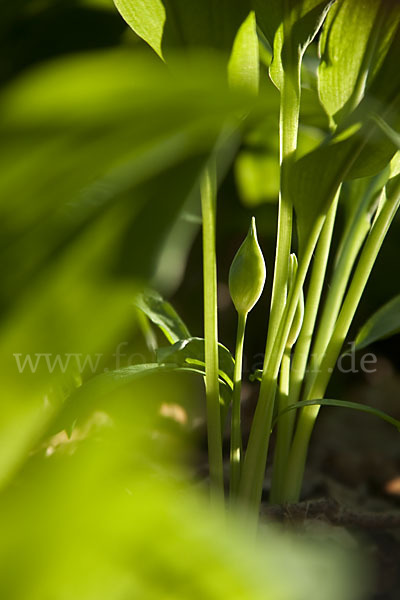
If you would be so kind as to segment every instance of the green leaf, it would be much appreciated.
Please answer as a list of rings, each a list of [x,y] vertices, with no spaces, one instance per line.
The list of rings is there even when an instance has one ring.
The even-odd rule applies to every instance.
[[[250,11],[250,3],[246,0],[191,0],[126,0],[114,0],[116,6],[122,16],[132,29],[152,47],[159,56],[168,60],[170,50],[185,47],[198,47],[219,49],[225,51],[228,57],[232,49],[237,32],[248,16]]]
[[[189,339],[181,340],[169,347],[157,349],[157,359],[160,364],[174,364],[180,366],[192,366],[198,368],[201,373],[205,375],[205,364],[204,339],[195,337]],[[219,356],[219,375],[221,380],[233,390],[233,380],[234,360],[229,350],[221,344],[218,344]]]
[[[299,242],[301,250],[313,224],[318,217],[327,213],[335,195],[342,182],[348,179],[364,177],[376,175],[386,167],[397,150],[390,140],[380,130],[375,124],[368,109],[363,101],[345,127],[338,129],[336,133],[326,139],[316,149],[297,160],[293,166],[290,188],[296,213]],[[390,114],[395,114],[400,108],[400,96],[392,106]],[[323,177],[318,177],[316,173],[323,173]]]
[[[133,365],[102,373],[91,378],[78,388],[68,399],[63,409],[50,426],[50,431],[54,433],[64,428],[71,428],[73,424],[78,422],[83,418],[87,418],[93,411],[108,408],[104,404],[104,400],[135,381],[155,374],[179,372],[193,373],[204,377],[205,373],[204,352],[204,340],[200,338],[190,338],[186,340],[181,340],[171,346],[157,349],[157,363],[150,363]],[[219,344],[221,408],[223,412],[224,420],[231,400],[234,360],[228,349]]]
[[[278,413],[272,426],[273,428],[281,416],[289,411],[309,406],[326,406],[351,409],[370,414],[381,419],[390,424],[400,431],[400,421],[394,418],[382,411],[373,407],[352,402],[328,399],[301,401],[287,407]]]
[[[96,411],[114,408],[110,404],[114,395],[122,391],[135,382],[144,378],[164,373],[185,372],[198,374],[199,370],[195,367],[173,364],[145,363],[133,365],[102,373],[90,378],[74,391],[66,400],[62,409],[50,423],[47,435],[53,434],[63,429],[70,431]]]
[[[162,0],[114,0],[115,5],[128,25],[134,30],[136,34],[147,42],[161,58],[163,57],[162,48],[163,33],[166,20],[166,10]]]
[[[293,203],[296,214],[299,243],[299,253],[301,254],[314,223],[319,216],[327,213],[341,182],[345,179],[358,148],[362,143],[362,137],[358,138],[351,128],[341,137],[333,136],[312,151],[296,161],[293,166],[290,187]],[[317,173],[323,173],[323,177],[318,177]]]
[[[349,180],[373,176],[385,169],[392,159],[396,151],[396,147],[387,135],[382,134],[384,133],[375,131],[371,139],[368,139],[360,153],[346,174],[346,179]],[[370,128],[373,129],[374,125],[371,120]]]
[[[149,0],[114,0],[118,9],[125,20],[135,32],[151,46],[160,57],[168,61],[173,60],[176,49],[201,47],[208,50],[215,49],[224,51],[228,66],[228,77],[232,87],[243,89],[253,94],[257,94],[259,81],[259,60],[258,39],[256,29],[255,15],[251,8],[251,0],[190,0]]]
[[[230,84],[233,88],[245,89],[251,93],[256,95],[259,87],[259,44],[257,35],[255,15],[252,11],[241,25],[236,35],[228,66],[228,76]]]
[[[355,348],[358,350],[366,347],[378,340],[392,336],[400,332],[400,294],[391,300],[372,315],[359,331],[355,343]]]
[[[317,90],[312,87],[308,87],[302,86],[301,91],[300,121],[300,125],[306,127],[320,130],[326,133],[329,133],[329,120],[325,111],[320,102]]]
[[[321,38],[322,60],[319,71],[319,90],[322,101],[329,115],[347,127],[343,118],[358,106],[353,119],[354,124],[358,120],[364,123],[370,123],[365,130],[367,136],[366,143],[346,174],[347,179],[363,177],[374,175],[385,167],[396,152],[397,146],[392,137],[388,136],[377,130],[371,120],[377,114],[384,118],[389,127],[399,128],[399,94],[400,78],[398,69],[394,69],[400,50],[400,4],[392,2],[368,0],[364,3],[351,0],[339,0],[333,7],[326,21]]]
[[[162,297],[157,291],[149,289],[139,294],[134,301],[135,305],[155,324],[159,327],[166,337],[168,341],[172,344],[178,341],[191,337],[190,333],[185,324],[179,316],[171,304],[162,298]]]
[[[17,293],[21,285],[57,255],[73,237],[110,211],[108,218],[118,220],[118,211],[125,213],[125,219],[118,222],[125,230],[115,248],[125,260],[119,263],[130,276],[134,266],[146,280],[154,267],[160,247],[194,185],[223,128],[228,124],[239,123],[240,115],[252,109],[253,101],[239,91],[231,91],[221,75],[227,66],[215,56],[211,65],[207,59],[191,58],[196,74],[185,64],[176,61],[173,75],[156,59],[127,51],[112,51],[59,60],[32,71],[5,87],[0,97],[1,110],[0,127],[0,169],[8,175],[0,180],[0,246],[6,249],[0,260],[4,274],[2,296],[9,286],[7,302],[11,291]],[[163,219],[154,219],[154,214],[163,214]],[[6,268],[11,262],[15,269]],[[133,260],[140,255],[141,261]]]
[[[64,357],[73,350],[84,357],[111,356],[132,322],[132,296],[147,277],[165,237],[196,181],[226,124],[234,127],[256,103],[246,94],[231,90],[221,76],[227,70],[225,61],[192,58],[196,73],[176,60],[173,75],[157,58],[128,50],[124,51],[104,51],[59,59],[24,73],[3,86],[0,95],[0,169],[4,175],[0,180],[0,268],[2,275],[0,294],[0,354],[5,374],[3,381],[4,398],[0,434],[8,449],[0,456],[0,486],[9,478],[25,453],[29,452],[52,411],[58,411],[71,387],[77,387],[72,371],[49,373],[43,360],[38,371],[19,373],[13,352],[22,353],[23,357],[43,352]],[[66,385],[66,378],[71,378],[75,383]]]
[[[80,600],[142,599],[147,600],[203,600],[207,599],[252,600],[280,599],[343,600],[361,597],[358,582],[359,564],[354,562],[354,551],[343,552],[335,542],[325,547],[326,540],[307,540],[297,535],[289,536],[265,524],[264,535],[252,540],[250,531],[242,526],[239,519],[227,519],[209,503],[204,492],[189,471],[187,458],[193,454],[193,447],[185,443],[182,435],[156,435],[160,430],[160,420],[148,410],[158,395],[167,403],[184,402],[184,391],[176,385],[167,390],[160,385],[145,396],[145,403],[130,395],[117,399],[124,407],[117,425],[95,422],[90,434],[80,431],[75,439],[67,441],[61,436],[36,451],[0,499],[0,596],[9,600],[32,600],[76,598]],[[24,577],[15,577],[15,570],[23,569]]]
[[[280,90],[283,82],[283,72],[287,70],[296,72],[301,62],[304,52],[319,30],[332,3],[332,0],[272,0],[268,2],[264,0],[254,0],[257,22],[273,49],[273,59],[270,69],[270,76]]]
[[[379,165],[381,169],[386,166],[395,153],[398,147],[397,143],[376,126],[376,115],[383,119],[387,125],[397,131],[400,127],[400,71],[396,68],[398,57],[400,53],[400,31],[399,18],[397,18],[397,29],[389,48],[379,69],[376,73],[368,89],[368,93],[356,111],[364,121],[370,120],[370,128],[373,133],[366,146],[348,174],[349,177],[358,177],[373,174],[372,170]],[[398,10],[400,10],[400,5],[396,4]]]
[[[366,0],[362,2],[358,0],[337,0],[327,17],[320,40],[321,61],[318,74],[319,90],[322,103],[330,116],[337,121],[357,106],[379,70],[390,47],[400,20],[400,4],[384,0]]]
[[[393,178],[400,174],[400,151],[395,154],[390,164],[390,177]]]

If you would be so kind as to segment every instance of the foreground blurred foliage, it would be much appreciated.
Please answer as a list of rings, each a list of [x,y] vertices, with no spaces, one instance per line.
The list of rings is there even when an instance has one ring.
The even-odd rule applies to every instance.
[[[198,176],[221,135],[221,162],[237,145],[236,130],[245,113],[258,110],[256,102],[241,92],[230,92],[223,76],[224,58],[195,56],[175,61],[173,71],[133,47],[58,58],[16,74],[49,54],[25,55],[1,75],[7,82],[0,95],[0,232],[0,264],[2,281],[0,303],[1,416],[0,421],[0,597],[15,600],[210,598],[237,598],[283,600],[356,598],[350,575],[355,565],[336,551],[316,548],[267,530],[255,546],[238,524],[226,524],[184,477],[185,459],[190,453],[185,427],[171,428],[159,414],[163,405],[187,405],[195,390],[191,376],[161,375],[133,380],[122,386],[90,387],[84,399],[88,408],[74,428],[74,392],[95,374],[115,367],[115,347],[129,339],[134,351],[143,352],[132,302],[135,292],[158,272],[163,244],[197,185]],[[7,7],[4,42],[25,24],[74,10],[97,14],[108,2],[75,2],[18,2]],[[273,107],[276,99],[272,95],[262,99]],[[94,365],[86,357],[100,358]]]
[[[108,399],[111,404],[107,420],[98,413],[92,418],[90,431],[80,439],[78,432],[70,441],[58,435],[47,448],[38,448],[0,499],[2,536],[1,547],[0,589],[2,596],[11,599],[75,598],[79,599],[100,598],[111,599],[140,598],[238,598],[282,600],[316,598],[352,598],[348,585],[349,567],[331,550],[322,557],[313,546],[282,537],[273,531],[266,532],[265,541],[253,547],[238,525],[227,527],[187,485],[171,465],[173,455],[185,451],[184,446],[175,445],[153,422],[160,395],[164,402],[180,402],[189,387],[168,378],[139,383],[125,392],[114,393]]]

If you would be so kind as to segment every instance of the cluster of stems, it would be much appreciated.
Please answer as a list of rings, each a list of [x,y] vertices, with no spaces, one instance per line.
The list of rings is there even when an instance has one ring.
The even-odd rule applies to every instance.
[[[318,400],[323,398],[380,248],[400,203],[400,184],[385,188],[386,178],[374,178],[353,212],[334,256],[332,241],[338,207],[342,190],[341,182],[361,151],[354,154],[328,200],[328,211],[316,218],[312,226],[292,283],[288,286],[290,258],[292,249],[293,208],[289,187],[290,170],[296,154],[300,104],[300,65],[284,74],[280,107],[280,151],[281,173],[276,254],[266,347],[259,396],[246,450],[243,455],[240,416],[240,402],[242,375],[242,359],[247,312],[239,311],[232,401],[230,471],[230,496],[239,502],[251,522],[256,523],[262,494],[274,409],[280,412],[300,401]],[[218,373],[218,352],[215,235],[216,201],[215,166],[210,166],[204,175],[202,187],[204,269],[204,308],[208,434],[211,489],[219,502],[224,497],[224,487]],[[294,502],[299,500],[310,437],[319,411],[319,405],[309,405],[298,411],[287,411],[278,421],[270,500],[274,503]],[[290,343],[291,331],[307,280],[307,291],[303,319],[296,339]],[[331,280],[327,278],[330,263],[335,264]]]

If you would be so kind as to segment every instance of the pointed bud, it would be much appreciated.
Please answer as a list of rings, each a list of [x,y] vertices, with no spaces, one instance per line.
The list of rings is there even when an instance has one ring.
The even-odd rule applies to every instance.
[[[303,323],[304,313],[304,295],[302,289],[299,300],[288,338],[287,343],[287,348],[292,348],[296,341],[300,333],[301,328]],[[289,270],[289,275],[288,288],[289,293],[294,283],[296,276],[298,267],[298,263],[296,255],[294,253],[290,255]]]
[[[239,314],[247,314],[254,306],[257,302],[263,290],[266,277],[266,269],[263,255],[258,242],[255,221],[253,216],[249,231],[244,241],[235,256],[232,263],[229,274],[229,286],[231,297],[236,309]]]

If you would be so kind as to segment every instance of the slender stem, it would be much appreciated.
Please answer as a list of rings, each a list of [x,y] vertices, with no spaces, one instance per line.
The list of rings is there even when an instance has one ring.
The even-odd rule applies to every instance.
[[[272,291],[270,316],[266,349],[266,358],[270,354],[274,343],[285,306],[286,300],[285,290],[287,283],[292,233],[293,209],[289,191],[289,171],[297,145],[300,99],[300,86],[299,73],[286,73],[280,97],[280,153],[281,175],[278,221],[277,242],[275,259],[274,276]]]
[[[219,504],[223,496],[223,469],[221,423],[219,398],[218,361],[218,334],[217,311],[217,278],[216,255],[216,182],[215,165],[208,167],[202,178],[201,185],[201,194],[203,229],[203,266],[204,288],[204,326],[205,348],[205,373],[209,462],[211,489],[211,496]]]
[[[266,352],[259,397],[251,430],[243,467],[240,488],[240,494],[245,503],[249,514],[254,520],[254,515],[258,509],[261,498],[264,475],[268,451],[271,424],[273,412],[278,373],[289,332],[312,257],[327,215],[321,214],[315,220],[307,239],[306,246],[299,268],[295,284],[292,289],[281,320],[276,338],[272,345],[270,353]],[[343,165],[340,175],[333,184],[327,195],[333,202],[339,186],[367,143],[368,135],[353,153],[347,162]]]
[[[310,390],[305,399],[309,400],[323,398],[337,359],[351,324],[374,264],[387,232],[400,204],[400,177],[390,194],[373,225],[364,247],[351,284],[323,359],[320,370],[317,374]],[[315,421],[319,411],[319,406],[309,406],[302,410],[290,453],[287,476],[284,493],[284,500],[288,502],[297,501],[300,495],[302,481],[309,442]]]
[[[247,316],[247,314],[238,314],[238,322],[236,342],[235,361],[232,402],[231,435],[230,466],[231,471],[230,484],[230,489],[231,497],[237,496],[239,486],[241,470],[242,450],[241,425],[241,391],[242,373],[243,353],[244,339]]]
[[[291,440],[288,419],[290,412],[287,412],[280,417],[277,426],[277,435],[274,456],[272,483],[270,500],[272,504],[276,504],[280,503],[281,492],[281,488],[283,484],[282,475],[283,474],[289,453]],[[288,407],[290,378],[291,358],[291,349],[287,347],[283,356],[281,365],[279,383],[278,405],[279,413]]]
[[[249,516],[253,519],[257,515],[259,504],[261,500],[263,482],[268,450],[277,379],[287,340],[310,263],[325,219],[323,215],[315,221],[311,232],[308,238],[307,245],[299,266],[297,277],[290,293],[271,354],[265,362],[259,397],[252,426],[242,471],[240,486],[240,496],[244,501]]]
[[[324,308],[313,347],[312,352],[312,358],[308,375],[306,379],[305,391],[309,391],[318,372],[334,328],[357,256],[370,228],[370,219],[366,210],[366,206],[361,205],[359,209],[354,216],[353,223],[349,229],[343,243],[338,262],[337,262]]]
[[[295,349],[290,378],[289,401],[290,405],[298,401],[303,383],[313,334],[320,304],[321,295],[323,287],[329,256],[340,191],[340,187],[329,211],[319,240],[313,265],[311,278],[306,301],[304,317],[302,328]],[[292,438],[295,416],[293,411],[289,414],[288,423],[289,431],[288,435],[290,439]]]
[[[284,403],[281,399],[283,395],[280,391],[280,410],[298,401],[304,377],[312,337],[319,306],[329,255],[340,190],[339,188],[325,221],[318,244],[314,261],[305,310],[303,323],[293,357],[293,361],[289,372],[290,380],[287,384],[287,396]],[[277,440],[274,456],[274,462],[271,495],[271,503],[280,503],[282,499],[282,494],[291,442],[293,434],[295,418],[294,411],[290,411],[281,417],[278,423]],[[281,369],[281,379],[285,358],[285,353]]]
[[[301,291],[301,285],[297,290],[297,300],[287,315],[287,319],[283,318],[286,307],[286,295],[292,234],[293,208],[289,190],[290,167],[293,161],[297,143],[300,103],[300,63],[290,71],[285,72],[280,99],[280,152],[281,174],[278,223],[277,242],[269,324],[264,361],[263,374],[257,406],[250,434],[249,442],[243,466],[239,494],[246,504],[250,514],[257,514],[262,492],[262,486],[268,451],[270,432],[278,373],[291,323],[297,306],[298,297]],[[284,338],[285,334],[283,329],[287,325],[286,338],[279,344],[279,335]],[[286,322],[290,317],[290,323]]]

